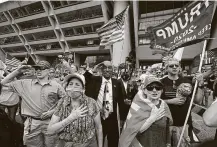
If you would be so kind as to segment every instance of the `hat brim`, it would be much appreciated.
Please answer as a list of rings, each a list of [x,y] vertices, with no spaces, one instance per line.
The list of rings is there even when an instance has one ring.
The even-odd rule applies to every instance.
[[[154,81],[150,82],[150,83],[146,85],[146,87],[151,84],[156,83],[160,84],[162,86],[164,85],[159,81]]]
[[[82,79],[78,76],[75,74],[70,74],[65,77],[63,82],[66,83],[71,79],[74,78],[76,78],[80,80],[83,86],[84,86],[85,83],[83,83]]]

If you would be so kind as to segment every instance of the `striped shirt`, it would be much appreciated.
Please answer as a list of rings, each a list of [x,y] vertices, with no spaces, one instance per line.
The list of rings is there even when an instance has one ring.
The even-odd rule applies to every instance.
[[[180,84],[185,83],[190,83],[191,85],[191,81],[190,80],[186,78],[180,77],[176,80],[175,81],[171,80],[167,77],[166,77],[161,80],[162,84],[163,82],[164,87],[164,91],[162,95],[162,99],[166,100],[168,99],[172,99],[176,97],[176,94],[177,88]],[[169,107],[173,118],[174,123],[172,124],[175,126],[183,126],[184,124],[190,102],[190,96],[183,105],[178,105],[168,104]],[[191,117],[190,118],[191,120]]]

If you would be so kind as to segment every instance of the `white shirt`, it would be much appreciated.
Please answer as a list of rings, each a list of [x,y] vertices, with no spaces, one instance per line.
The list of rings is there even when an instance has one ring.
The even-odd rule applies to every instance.
[[[108,92],[106,96],[106,101],[108,101],[110,105],[111,109],[110,113],[111,112],[113,112],[113,99],[112,84],[112,80],[110,79],[108,80],[103,77],[102,78],[102,82],[98,97],[98,99],[101,103],[100,105],[102,105],[103,101],[104,91],[106,82],[107,82],[108,90]],[[102,106],[100,106],[101,109]]]

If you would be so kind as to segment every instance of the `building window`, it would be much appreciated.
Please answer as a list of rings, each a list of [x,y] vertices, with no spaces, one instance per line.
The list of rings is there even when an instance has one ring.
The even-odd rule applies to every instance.
[[[78,35],[83,34],[83,31],[81,27],[77,28],[75,28],[75,34]]]
[[[160,20],[146,21],[140,23],[139,28],[140,31],[147,31],[147,28],[152,27],[159,25],[165,21],[166,20],[162,19]]]
[[[72,5],[75,5],[86,2],[88,1],[74,1],[68,0],[66,1],[51,1],[51,3],[54,9],[57,9]]]
[[[102,12],[101,6],[99,5],[100,6],[96,6],[83,9],[73,11],[60,14],[57,15],[58,19],[60,23],[65,23],[74,21],[78,21],[82,20],[87,19],[98,17],[103,15]]]
[[[73,36],[74,35],[74,31],[73,28],[63,28],[63,31],[66,37],[67,36],[68,37],[69,36]]]
[[[21,47],[14,47],[4,48],[2,49],[6,52],[13,53],[21,53],[26,52],[26,51],[25,47],[19,46]]]
[[[53,50],[58,50],[62,48],[60,47],[59,43],[55,42],[56,43],[50,43],[42,44],[32,45],[32,48],[37,51]]]
[[[10,36],[12,37],[1,38],[0,41],[1,46],[2,45],[9,44],[20,43],[21,42],[18,36]]]
[[[84,29],[85,32],[83,33],[92,33],[93,31],[91,26],[85,26]]]
[[[43,6],[42,6],[41,2],[38,2],[25,6],[10,10],[11,15],[15,18],[19,18],[24,17],[31,15],[34,15],[35,14],[44,12]]]
[[[29,42],[30,41],[43,40],[56,38],[56,36],[54,32],[55,31],[43,31],[45,32],[41,32],[30,34],[26,34],[25,36]]]
[[[92,46],[96,46],[97,45],[98,46],[100,42],[99,39],[87,39],[83,40],[76,40],[70,41],[68,42],[69,46],[73,48],[74,47],[83,47]]]
[[[0,32],[1,36],[3,34],[15,33],[14,32],[13,28],[9,25],[5,26],[0,27]]]
[[[87,45],[93,45],[94,44],[94,40],[88,40],[87,43]]]
[[[7,19],[3,13],[4,12],[0,12],[0,22],[4,22],[8,20]]]
[[[98,39],[96,40],[94,40],[94,45],[99,45],[100,44],[100,40]]]
[[[50,26],[50,23],[47,17],[43,17],[45,18],[36,19],[24,22],[18,23],[18,24],[21,28],[21,30],[25,30],[23,31],[28,30],[35,29],[45,27]]]
[[[150,44],[150,40],[144,37],[140,37],[139,40],[139,45],[146,45]]]
[[[93,27],[93,31],[96,32],[96,30],[102,26],[104,24],[101,23],[99,24],[94,24]]]

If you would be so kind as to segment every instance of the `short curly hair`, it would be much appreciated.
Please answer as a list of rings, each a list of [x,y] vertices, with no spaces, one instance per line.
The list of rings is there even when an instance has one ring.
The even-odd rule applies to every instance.
[[[169,58],[165,63],[165,68],[167,68],[170,62],[174,61],[179,63],[180,66],[180,63],[178,59],[174,58]]]

